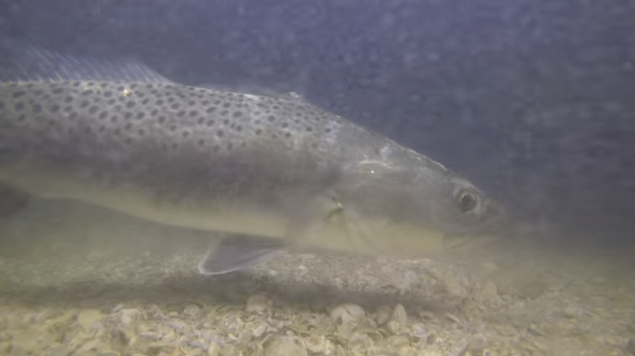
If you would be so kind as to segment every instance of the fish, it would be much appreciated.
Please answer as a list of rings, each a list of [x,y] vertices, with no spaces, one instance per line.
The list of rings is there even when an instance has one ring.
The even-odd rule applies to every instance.
[[[246,269],[274,258],[283,251],[317,251],[415,258],[435,256],[491,240],[504,219],[504,210],[480,189],[436,161],[353,122],[319,108],[296,94],[268,96],[186,85],[167,79],[134,59],[79,58],[11,41],[0,42],[0,183],[43,199],[66,199],[94,205],[162,224],[222,233],[225,237],[215,241],[197,267],[202,275],[215,275]]]

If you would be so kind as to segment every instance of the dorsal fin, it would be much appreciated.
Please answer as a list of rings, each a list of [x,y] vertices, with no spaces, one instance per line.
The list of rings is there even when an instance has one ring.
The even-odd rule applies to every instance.
[[[133,60],[125,59],[103,59],[74,57],[35,47],[10,39],[1,39],[0,44],[0,81],[4,82],[11,81],[58,81],[77,80],[147,82],[169,82],[169,80],[156,73],[144,65]]]

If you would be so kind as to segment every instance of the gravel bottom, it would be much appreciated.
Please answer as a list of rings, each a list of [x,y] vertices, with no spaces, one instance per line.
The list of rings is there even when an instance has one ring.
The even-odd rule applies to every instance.
[[[507,249],[438,260],[410,260],[302,254],[288,255],[250,270],[211,278],[197,275],[196,264],[209,244],[210,235],[159,226],[92,208],[67,204],[38,202],[1,222],[0,231],[0,355],[133,355],[137,356],[218,355],[420,355],[424,356],[565,355],[635,355],[635,280],[632,266],[586,255]]]

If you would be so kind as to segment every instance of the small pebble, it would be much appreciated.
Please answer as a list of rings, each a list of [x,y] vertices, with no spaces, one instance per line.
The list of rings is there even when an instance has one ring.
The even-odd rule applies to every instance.
[[[365,313],[364,309],[360,306],[350,303],[346,303],[348,304],[343,304],[336,307],[330,312],[330,316],[333,321],[337,323],[354,323],[365,317]]]
[[[126,309],[122,309],[119,313],[120,315],[120,322],[123,326],[127,328],[131,326],[132,323],[138,319],[140,315],[140,311],[138,309],[134,308],[130,308]]]
[[[183,312],[184,315],[190,318],[195,318],[200,314],[201,310],[201,309],[198,305],[194,304],[189,304],[191,305],[186,306]]]
[[[327,340],[324,335],[310,335],[305,341],[305,345],[308,351],[313,354],[321,354],[325,353],[326,345]]]
[[[382,326],[389,322],[392,315],[392,311],[390,307],[388,306],[382,306],[380,307],[379,307],[376,313],[375,320],[379,326]]]
[[[360,333],[354,332],[348,339],[349,344],[348,346],[353,349],[366,349],[373,346],[374,342],[368,335]]]
[[[246,310],[248,313],[261,314],[267,314],[270,310],[272,303],[265,295],[257,294],[249,297],[246,304]]]
[[[77,315],[77,323],[85,330],[91,330],[95,324],[99,322],[102,319],[103,315],[99,310],[91,309],[83,310]]]
[[[295,337],[291,336],[274,336],[265,343],[264,350],[264,356],[300,356],[307,355],[307,350],[303,342],[299,339]]]

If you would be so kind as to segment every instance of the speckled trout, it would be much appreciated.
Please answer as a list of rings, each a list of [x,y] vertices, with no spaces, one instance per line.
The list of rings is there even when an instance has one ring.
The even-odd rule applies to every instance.
[[[215,244],[198,267],[201,274],[218,274],[245,268],[268,259],[283,249],[329,250],[353,253],[390,255],[414,258],[430,256],[483,240],[501,220],[502,210],[479,189],[431,159],[331,113],[326,112],[293,95],[267,96],[189,86],[169,81],[137,62],[71,58],[47,51],[4,43],[0,59],[0,182],[42,198],[67,199],[88,203],[164,224],[226,233],[226,237]]]

